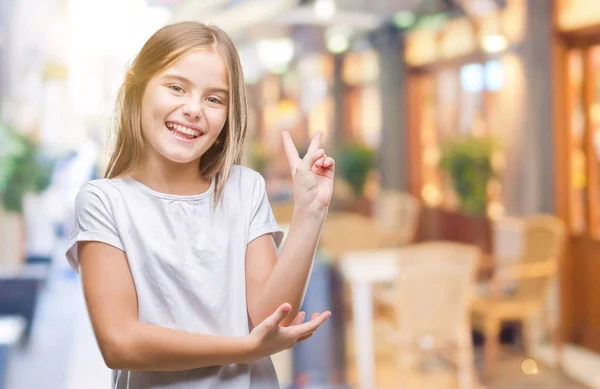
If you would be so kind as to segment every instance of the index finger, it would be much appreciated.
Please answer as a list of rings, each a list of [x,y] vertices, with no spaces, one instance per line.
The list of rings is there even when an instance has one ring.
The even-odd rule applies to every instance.
[[[299,163],[300,159],[298,152],[288,131],[284,131],[282,134],[284,147],[292,175],[294,172],[294,170]]]

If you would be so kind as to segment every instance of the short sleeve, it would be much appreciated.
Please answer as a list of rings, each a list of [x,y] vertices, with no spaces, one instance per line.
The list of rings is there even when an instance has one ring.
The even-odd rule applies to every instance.
[[[254,181],[254,187],[252,193],[252,212],[250,216],[250,221],[248,239],[248,243],[265,234],[272,233],[276,246],[279,247],[283,239],[283,232],[277,223],[272,211],[270,203],[267,195],[265,182],[263,177],[260,174],[256,173],[256,178]]]
[[[105,243],[115,247],[119,249],[124,250],[122,242],[116,227],[113,213],[108,198],[102,190],[91,183],[87,183],[81,189],[75,199],[74,208],[74,226],[70,236],[68,249],[66,253],[67,260],[72,268],[78,272],[78,243],[84,241],[95,241]]]

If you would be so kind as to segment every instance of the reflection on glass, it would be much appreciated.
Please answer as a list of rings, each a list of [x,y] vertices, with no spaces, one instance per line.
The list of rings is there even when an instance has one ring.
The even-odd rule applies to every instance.
[[[440,189],[441,185],[440,174],[435,156],[437,152],[439,155],[438,135],[438,131],[436,123],[436,108],[437,104],[434,77],[428,75],[421,77],[417,80],[420,97],[420,103],[419,118],[420,126],[419,130],[421,145],[421,169],[422,179],[421,196],[424,202],[430,206],[438,206],[441,202],[441,193]]]
[[[571,179],[570,190],[571,207],[570,211],[571,221],[571,226],[574,232],[579,233],[585,232],[586,228],[586,222],[585,211],[587,178],[586,173],[585,136],[585,125],[584,114],[585,110],[583,88],[583,60],[581,50],[575,50],[569,53],[569,96],[571,104],[571,120],[570,127],[571,131],[570,138],[571,156],[570,167],[571,171],[570,175]]]

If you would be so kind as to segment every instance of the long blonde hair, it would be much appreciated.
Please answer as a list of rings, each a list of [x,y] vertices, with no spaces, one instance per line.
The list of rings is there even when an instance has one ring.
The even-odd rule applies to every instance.
[[[142,134],[141,126],[142,98],[149,80],[154,76],[168,67],[189,51],[196,49],[210,49],[221,55],[227,68],[230,92],[228,115],[223,130],[214,144],[201,157],[199,168],[203,179],[215,178],[215,205],[221,196],[232,166],[240,163],[247,130],[247,104],[241,63],[235,46],[226,33],[217,27],[194,22],[182,22],[163,27],[153,34],[144,45],[132,64],[124,79],[118,94],[116,108],[116,138],[115,147],[107,165],[105,173],[105,178],[113,178],[132,173],[134,169],[142,160],[145,145]]]

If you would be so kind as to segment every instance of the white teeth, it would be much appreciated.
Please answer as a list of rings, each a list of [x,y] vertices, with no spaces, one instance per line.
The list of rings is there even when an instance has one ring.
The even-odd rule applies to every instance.
[[[167,123],[167,127],[174,129],[182,133],[190,135],[196,137],[202,134],[200,133],[202,132],[177,124],[171,123]]]

